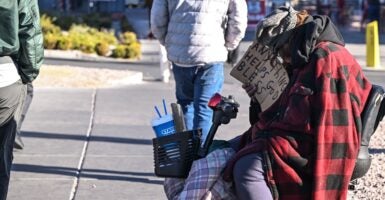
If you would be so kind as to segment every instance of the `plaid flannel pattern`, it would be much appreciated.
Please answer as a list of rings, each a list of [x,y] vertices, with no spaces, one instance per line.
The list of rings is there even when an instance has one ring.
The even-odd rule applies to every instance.
[[[359,133],[361,129],[361,121],[360,116],[371,88],[371,84],[363,75],[361,68],[351,54],[342,46],[327,42],[321,42],[316,48],[309,64],[303,68],[297,69],[293,72],[293,81],[275,104],[267,110],[259,115],[260,119],[252,128],[252,130],[245,133],[244,138],[256,138],[241,149],[229,163],[224,176],[226,180],[230,179],[233,166],[237,159],[246,154],[258,151],[265,152],[265,164],[268,183],[275,199],[291,199],[295,200],[306,199],[346,199],[348,186],[354,167],[360,143]]]
[[[236,199],[233,190],[231,182],[225,182],[222,177],[222,173],[225,166],[227,162],[231,157],[234,153],[234,150],[230,148],[226,148],[222,149],[218,149],[214,151],[209,154],[204,158],[194,161],[191,168],[189,175],[186,179],[166,178],[164,183],[164,187],[167,197],[174,200],[179,199],[189,199],[194,200],[198,199],[203,200],[227,200]]]
[[[347,199],[347,190],[354,167],[360,143],[359,134],[361,130],[361,120],[360,116],[365,104],[372,86],[369,82],[363,75],[361,68],[345,48],[331,43],[322,43],[319,49],[316,53],[317,58],[315,75],[317,76],[316,86],[320,92],[314,103],[318,108],[314,120],[315,125],[316,151],[316,158],[314,166],[314,181],[312,197],[315,199]]]

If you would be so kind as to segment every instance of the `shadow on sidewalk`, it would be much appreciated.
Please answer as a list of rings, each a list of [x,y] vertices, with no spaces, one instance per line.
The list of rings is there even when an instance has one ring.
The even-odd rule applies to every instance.
[[[70,134],[52,133],[34,132],[27,131],[23,131],[22,133],[22,137],[33,138],[57,139],[70,140],[80,140],[85,141],[87,136]],[[113,137],[99,136],[95,136],[91,135],[90,140],[90,141],[95,142],[101,142],[122,143],[132,144],[145,145],[152,145],[152,141],[149,139],[125,138],[127,137]],[[109,134],[104,134],[107,135]]]
[[[101,180],[125,181],[133,182],[137,182],[151,184],[163,184],[163,180],[151,180],[145,177],[154,177],[153,173],[134,172],[122,171],[104,170],[98,169],[82,169],[81,172],[80,178],[85,178]],[[75,168],[64,167],[50,166],[34,165],[26,164],[13,164],[12,171],[33,173],[62,175],[66,176],[75,177],[77,176],[77,169]]]

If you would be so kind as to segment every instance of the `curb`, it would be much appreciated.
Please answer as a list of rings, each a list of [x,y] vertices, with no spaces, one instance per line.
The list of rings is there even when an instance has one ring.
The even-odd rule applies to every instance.
[[[370,67],[364,66],[366,67],[362,67],[363,71],[374,71],[385,72],[385,67],[381,66],[379,67]]]
[[[130,59],[126,59],[112,58],[99,56],[95,54],[87,54],[82,52],[78,50],[51,50],[45,49],[44,52],[44,57],[49,59],[72,60],[83,60],[87,61],[108,62],[114,62],[125,63],[125,62],[129,63],[134,62],[139,60]]]
[[[115,86],[126,85],[139,84],[143,83],[143,73],[141,72],[132,71],[131,75],[123,79],[117,80],[113,80],[109,82]]]
[[[99,56],[95,54],[86,54],[76,50],[65,51],[61,50],[45,50],[44,53],[44,57],[49,59],[66,60],[86,61],[103,62],[129,63],[136,62],[138,61],[136,60],[122,59],[108,58]],[[123,79],[117,80],[113,80],[112,79],[111,84],[116,85],[125,85],[138,84],[143,83],[143,73],[138,71],[126,70],[130,71],[130,75]]]

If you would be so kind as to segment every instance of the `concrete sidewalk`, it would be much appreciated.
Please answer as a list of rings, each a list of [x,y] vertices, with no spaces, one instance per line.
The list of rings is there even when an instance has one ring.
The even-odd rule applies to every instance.
[[[161,106],[161,101],[164,97],[168,104],[175,101],[174,96],[174,81],[169,83],[149,82],[138,85],[101,89],[36,89],[35,96],[29,112],[23,126],[23,138],[25,145],[25,149],[15,153],[8,198],[10,200],[66,200],[70,199],[83,200],[101,200],[112,199],[116,200],[135,199],[145,200],[166,199],[162,185],[162,179],[154,176],[152,140],[154,134],[150,124],[151,118],[155,116],[153,105]],[[219,127],[217,138],[222,139],[229,139],[247,128],[247,112],[248,98],[237,84],[225,84],[223,95],[233,94],[242,106],[237,119],[233,120],[226,128]]]

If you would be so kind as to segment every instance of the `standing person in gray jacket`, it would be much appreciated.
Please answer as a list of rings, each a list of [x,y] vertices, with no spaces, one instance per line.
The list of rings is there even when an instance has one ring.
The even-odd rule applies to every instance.
[[[227,59],[228,51],[236,48],[244,36],[247,25],[247,6],[245,0],[154,0],[151,12],[151,30],[160,43],[166,47],[168,60],[172,62],[174,76],[176,84],[176,93],[177,103],[181,105],[185,116],[186,126],[188,130],[202,128],[202,144],[206,138],[211,125],[213,111],[207,105],[210,98],[216,93],[221,91],[224,80],[224,63]]]
[[[39,73],[39,69],[43,61],[43,56],[44,52],[42,31],[40,26],[39,11],[37,0],[0,0],[0,200],[5,200],[7,196],[9,182],[13,157],[13,148],[17,127],[26,93],[26,84],[31,82],[36,78]]]

